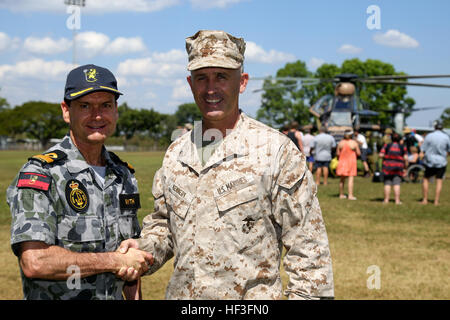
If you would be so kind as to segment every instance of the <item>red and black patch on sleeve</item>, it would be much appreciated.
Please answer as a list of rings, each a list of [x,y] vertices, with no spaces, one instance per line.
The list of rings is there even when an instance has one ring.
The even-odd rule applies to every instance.
[[[45,191],[48,191],[51,181],[51,177],[41,174],[29,172],[21,172],[19,176],[18,182],[17,185],[18,188],[32,188]]]

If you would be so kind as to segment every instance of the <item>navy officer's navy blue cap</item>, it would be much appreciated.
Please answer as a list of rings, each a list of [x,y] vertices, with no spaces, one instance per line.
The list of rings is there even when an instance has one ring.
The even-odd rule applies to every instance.
[[[118,91],[117,85],[117,81],[112,72],[105,68],[91,64],[87,64],[76,68],[69,72],[66,82],[64,99],[70,101],[91,93],[98,91],[104,91],[114,93],[117,99],[122,93]]]

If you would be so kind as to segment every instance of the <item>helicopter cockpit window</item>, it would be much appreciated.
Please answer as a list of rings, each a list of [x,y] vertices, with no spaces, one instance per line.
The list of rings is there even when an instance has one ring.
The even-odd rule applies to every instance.
[[[331,95],[325,95],[317,101],[312,109],[320,115],[325,114],[323,113],[329,112],[332,104],[333,96]]]
[[[334,109],[336,111],[352,111],[353,101],[353,97],[345,96],[338,96],[336,99],[336,103]]]
[[[352,126],[351,112],[332,112],[330,118],[329,122],[329,126]]]

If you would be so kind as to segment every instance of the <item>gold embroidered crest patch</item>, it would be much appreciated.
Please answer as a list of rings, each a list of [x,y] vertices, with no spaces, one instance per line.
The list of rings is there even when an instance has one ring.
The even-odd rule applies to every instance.
[[[72,179],[67,182],[66,187],[65,193],[66,195],[66,199],[71,208],[76,211],[82,213],[86,212],[88,208],[89,204],[89,200],[88,193],[86,189],[82,184],[82,183],[74,179]]]

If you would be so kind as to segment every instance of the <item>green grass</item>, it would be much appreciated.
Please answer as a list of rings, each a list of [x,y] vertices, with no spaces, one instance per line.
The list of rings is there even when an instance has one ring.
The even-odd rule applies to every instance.
[[[336,299],[450,299],[450,240],[449,236],[450,224],[450,179],[445,180],[441,198],[441,204],[437,207],[431,204],[424,206],[418,203],[421,198],[421,184],[402,184],[401,189],[403,205],[398,206],[392,203],[385,205],[381,203],[383,196],[383,185],[358,176],[355,180],[355,194],[357,201],[342,200],[338,198],[338,179],[331,179],[328,186],[320,185],[318,195],[327,229],[332,254]],[[21,284],[17,260],[10,250],[9,235],[10,213],[4,199],[0,204],[0,299],[22,299]],[[163,152],[119,153],[118,155],[135,167],[141,195],[142,208],[139,213],[141,223],[144,216],[152,211],[153,201],[151,194],[151,189],[154,173],[161,165]],[[0,190],[4,198],[6,189],[26,159],[37,152],[9,151],[0,151]],[[143,277],[143,291],[144,299],[163,299],[166,286],[173,268],[172,261],[170,261],[154,275]],[[367,288],[368,266],[377,265],[381,272],[381,286],[379,290]],[[430,186],[430,200],[434,199],[434,185]],[[288,280],[283,271],[282,276],[284,286]]]

